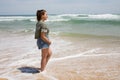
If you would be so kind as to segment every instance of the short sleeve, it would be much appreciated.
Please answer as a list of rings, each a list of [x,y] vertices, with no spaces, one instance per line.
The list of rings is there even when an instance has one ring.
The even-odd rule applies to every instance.
[[[41,32],[43,32],[47,33],[48,31],[47,26],[45,24],[41,24]]]
[[[47,33],[47,29],[46,28],[42,28],[41,31],[42,32],[43,32]]]

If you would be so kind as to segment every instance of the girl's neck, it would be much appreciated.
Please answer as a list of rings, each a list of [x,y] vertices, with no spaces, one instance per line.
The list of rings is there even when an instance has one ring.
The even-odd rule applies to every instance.
[[[41,20],[39,21],[44,22],[46,20]]]

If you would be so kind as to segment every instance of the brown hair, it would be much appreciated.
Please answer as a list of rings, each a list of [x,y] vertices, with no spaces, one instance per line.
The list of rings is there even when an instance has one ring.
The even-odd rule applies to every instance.
[[[37,10],[36,17],[37,15],[37,21],[40,21],[43,14],[44,15],[46,11],[47,10],[41,9],[43,10]]]

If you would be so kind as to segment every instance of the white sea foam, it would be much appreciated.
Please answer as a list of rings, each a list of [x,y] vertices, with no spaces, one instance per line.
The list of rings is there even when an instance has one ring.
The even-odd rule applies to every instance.
[[[107,20],[105,19],[110,20],[120,20],[120,15],[110,14],[92,14],[94,15],[88,14],[63,14],[54,16],[51,17],[50,15],[50,20],[49,21],[53,19],[53,21],[64,21],[68,21],[72,19],[78,19],[76,20],[81,19],[98,19]],[[57,20],[57,19],[58,19],[59,20]]]
[[[51,59],[51,61],[55,61],[67,59],[80,57],[81,56],[83,55],[92,53],[97,51],[101,49],[99,48],[95,48],[97,49],[92,49],[84,52],[80,54],[68,56],[59,58],[55,58]]]
[[[108,19],[112,20],[110,19],[117,20],[115,19],[120,20],[120,16],[119,15],[111,14],[93,14],[95,15],[87,14],[62,14],[60,15],[49,15],[47,22],[53,22],[58,21],[56,22],[63,21],[68,21],[72,19],[85,19],[83,18],[88,19],[90,18],[91,19],[106,19],[110,20]],[[36,16],[0,16],[0,21],[15,21],[18,20],[16,21],[28,20],[34,22],[36,21]]]
[[[58,17],[67,17],[65,16],[72,17],[76,17],[80,15],[80,14],[60,14],[62,15],[58,15]],[[82,15],[83,14],[81,14],[81,15]]]
[[[52,35],[59,35],[61,33],[59,32],[51,32]]]
[[[63,21],[67,21],[71,20],[67,18],[64,18],[60,15],[52,15],[54,16],[50,15],[48,18],[48,20],[46,21],[51,22],[58,21],[56,22]]]
[[[34,15],[33,17],[31,16],[3,16],[5,17],[1,16],[0,19],[0,21],[19,21],[26,20],[35,21],[34,17],[35,19]]]
[[[88,15],[89,18],[98,19],[120,19],[120,16],[119,15],[107,14],[100,14],[96,15]]]
[[[69,21],[71,19],[67,19],[58,18],[54,19],[48,19],[47,22],[54,22],[65,21]]]

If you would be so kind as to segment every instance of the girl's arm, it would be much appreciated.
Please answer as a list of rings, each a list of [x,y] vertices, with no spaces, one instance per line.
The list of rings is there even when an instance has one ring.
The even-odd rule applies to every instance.
[[[45,35],[46,33],[45,32],[41,32],[41,39],[50,45],[51,43],[51,42]]]

